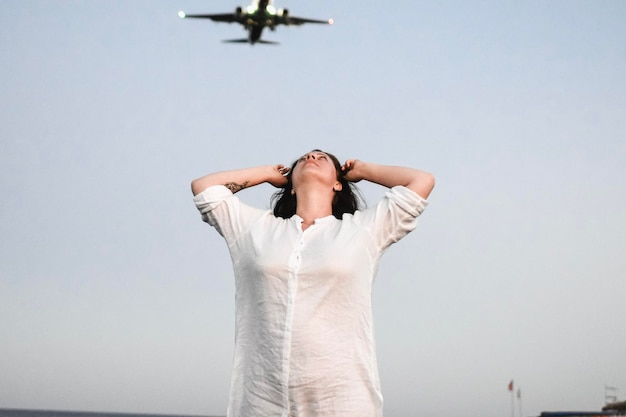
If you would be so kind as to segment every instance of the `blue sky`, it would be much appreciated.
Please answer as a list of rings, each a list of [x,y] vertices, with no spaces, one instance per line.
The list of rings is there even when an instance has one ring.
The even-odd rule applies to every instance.
[[[374,314],[386,416],[510,415],[509,380],[522,390],[522,414],[531,416],[547,410],[598,410],[604,403],[604,385],[617,386],[619,399],[626,398],[626,334],[620,329],[626,315],[626,209],[626,4],[622,1],[432,2],[278,1],[295,16],[335,20],[335,26],[282,27],[263,35],[280,46],[222,44],[220,40],[246,36],[240,26],[177,18],[177,12],[229,12],[240,4],[224,1],[174,0],[10,1],[0,3],[0,175],[0,370],[0,407],[16,407],[213,415],[225,414],[233,341],[234,288],[228,254],[220,237],[201,221],[190,199],[189,180],[214,170],[289,162],[312,148],[322,148],[341,157],[422,168],[435,174],[438,182],[417,230],[385,254],[374,290]],[[264,185],[240,194],[250,204],[267,208],[272,188]],[[384,191],[376,186],[361,185],[368,202],[374,203]]]

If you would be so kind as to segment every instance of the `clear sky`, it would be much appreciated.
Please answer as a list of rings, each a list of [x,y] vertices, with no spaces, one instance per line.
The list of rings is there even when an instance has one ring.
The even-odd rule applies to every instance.
[[[177,18],[177,12],[231,12],[239,3],[223,0],[94,0],[86,1],[2,0],[0,8],[0,407],[15,407],[225,415],[233,345],[234,295],[232,272],[226,247],[217,233],[201,221],[192,202],[189,180],[214,170],[290,162],[311,148],[322,148],[341,157],[417,167],[434,172],[438,183],[417,229],[385,254],[374,290],[374,314],[386,416],[511,416],[510,379],[523,400],[514,404],[515,415],[534,416],[546,410],[597,410],[604,405],[605,385],[617,387],[619,399],[626,400],[626,255],[626,2],[621,0],[439,1],[283,1],[275,4],[300,17],[335,18],[335,26],[282,27],[263,35],[280,46],[224,44],[220,40],[246,36],[240,26]],[[242,200],[260,207],[269,207],[270,185],[240,192]],[[383,194],[380,187],[362,186],[370,205]]]

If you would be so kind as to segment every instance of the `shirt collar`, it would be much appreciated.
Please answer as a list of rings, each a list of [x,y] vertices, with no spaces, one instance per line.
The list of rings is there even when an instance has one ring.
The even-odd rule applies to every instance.
[[[318,218],[314,219],[316,224],[331,222],[336,218],[332,215],[332,214],[321,218]],[[290,219],[298,224],[305,220],[296,214],[295,213]]]

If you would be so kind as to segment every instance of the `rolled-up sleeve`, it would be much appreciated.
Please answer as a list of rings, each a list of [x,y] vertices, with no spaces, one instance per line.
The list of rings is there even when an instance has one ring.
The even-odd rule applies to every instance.
[[[229,189],[221,185],[208,187],[208,188],[194,197],[194,202],[202,217],[202,220],[215,228],[225,239],[229,246],[240,236],[242,232],[248,229],[252,223],[268,213],[268,211],[255,208],[242,203]]]
[[[429,202],[413,191],[405,187],[400,186],[396,186],[386,192],[386,196],[389,200],[394,202],[397,206],[415,218],[422,214]]]
[[[202,192],[193,197],[194,202],[202,217],[202,220],[215,227],[216,217],[209,215],[216,207],[227,199],[233,197],[233,193],[225,187],[220,185],[219,185],[209,187]]]
[[[396,186],[386,191],[384,198],[375,206],[369,208],[355,215],[355,220],[368,229],[380,251],[383,251],[397,241],[416,228],[417,224],[417,219],[422,213],[428,205],[428,201],[424,199],[416,193],[406,187],[400,186]]]

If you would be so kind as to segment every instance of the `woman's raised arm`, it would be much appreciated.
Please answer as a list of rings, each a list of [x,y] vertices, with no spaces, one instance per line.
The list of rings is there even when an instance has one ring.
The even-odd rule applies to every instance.
[[[342,168],[345,178],[352,182],[357,182],[363,179],[389,188],[400,185],[410,189],[425,199],[429,196],[435,184],[435,180],[433,175],[425,171],[407,167],[382,165],[352,159],[346,161]]]
[[[209,187],[215,185],[225,185],[231,192],[235,193],[245,188],[248,188],[262,183],[267,182],[276,187],[284,186],[288,180],[283,176],[289,172],[289,168],[281,164],[271,166],[262,166],[232,170],[215,172],[196,179],[191,182],[191,188],[194,196],[200,193]]]

